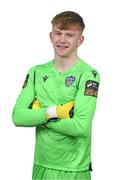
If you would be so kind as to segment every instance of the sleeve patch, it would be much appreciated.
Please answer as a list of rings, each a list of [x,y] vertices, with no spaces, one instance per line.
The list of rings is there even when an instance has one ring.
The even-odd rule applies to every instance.
[[[29,77],[29,74],[27,74],[26,78],[22,87],[23,88],[25,88],[27,85]]]
[[[95,81],[89,80],[88,80],[85,85],[85,88],[84,95],[97,97],[99,85],[99,83]]]

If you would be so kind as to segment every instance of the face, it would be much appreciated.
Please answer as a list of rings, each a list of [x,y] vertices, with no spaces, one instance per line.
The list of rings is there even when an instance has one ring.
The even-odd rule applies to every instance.
[[[54,52],[55,50],[55,55],[59,56],[60,57],[71,57],[73,55],[77,53],[77,49],[82,43],[83,42],[84,38],[81,33],[80,30],[74,29],[65,30],[61,30],[55,26],[54,26],[51,33],[50,34],[50,38],[52,45],[53,43]]]

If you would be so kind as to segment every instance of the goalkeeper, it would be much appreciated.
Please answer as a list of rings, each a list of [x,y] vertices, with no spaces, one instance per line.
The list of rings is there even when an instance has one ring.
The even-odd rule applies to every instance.
[[[56,15],[52,21],[52,30],[50,33],[50,39],[54,49],[54,59],[45,64],[37,65],[30,69],[24,83],[21,93],[18,98],[14,107],[12,117],[13,121],[16,126],[31,127],[36,127],[36,139],[34,159],[32,178],[34,180],[44,180],[42,179],[51,180],[91,180],[91,132],[92,122],[96,107],[97,97],[100,78],[98,72],[95,70],[77,55],[78,48],[84,41],[83,31],[85,26],[84,22],[81,16],[75,12],[67,11]]]

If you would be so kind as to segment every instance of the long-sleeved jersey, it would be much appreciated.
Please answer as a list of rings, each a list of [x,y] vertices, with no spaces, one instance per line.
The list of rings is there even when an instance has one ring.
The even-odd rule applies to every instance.
[[[82,60],[78,58],[78,60],[71,69],[61,73],[55,67],[54,60],[51,61],[45,64],[37,65],[31,68],[29,71],[23,86],[21,93],[18,98],[15,105],[12,116],[14,124],[18,126],[36,126],[36,141],[34,159],[34,164],[49,168],[68,171],[81,171],[88,170],[91,162],[91,138],[92,120],[95,112],[97,96],[100,78],[98,72],[92,68]],[[47,107],[64,104],[73,100],[74,102],[74,117],[67,119],[61,119],[55,122],[51,122],[47,121],[46,116],[46,111]],[[40,101],[42,108],[40,109],[29,109],[30,105],[33,101],[35,97]]]

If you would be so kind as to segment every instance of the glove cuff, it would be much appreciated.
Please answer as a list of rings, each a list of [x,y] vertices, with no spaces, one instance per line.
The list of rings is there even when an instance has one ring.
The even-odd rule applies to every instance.
[[[46,113],[47,119],[57,118],[58,117],[57,114],[56,106],[51,106],[53,107],[50,107],[46,109]]]

